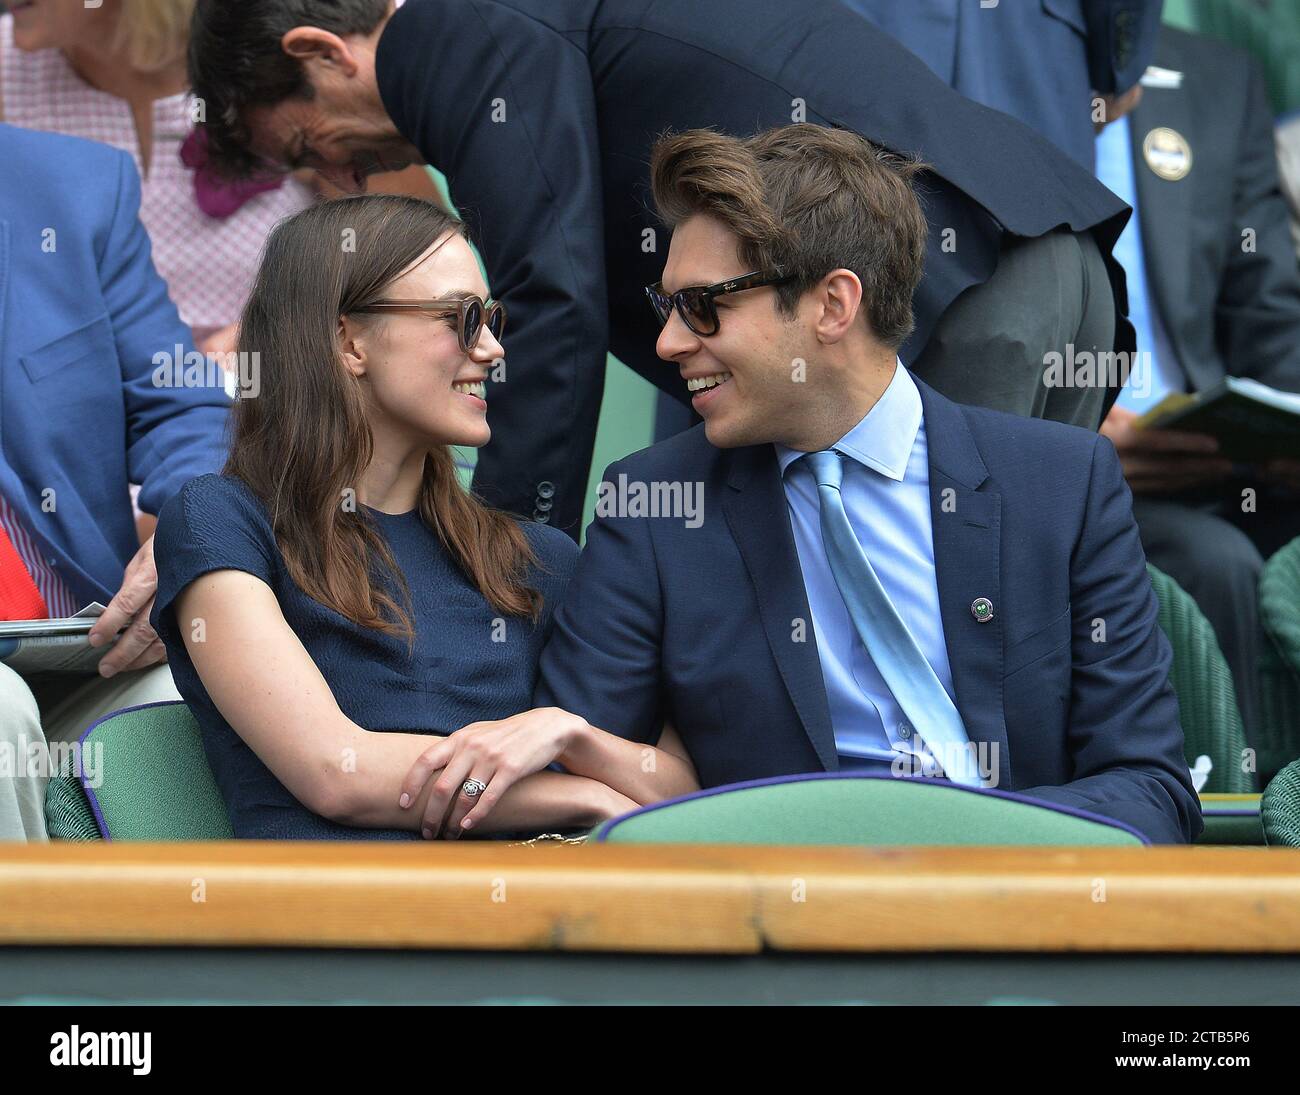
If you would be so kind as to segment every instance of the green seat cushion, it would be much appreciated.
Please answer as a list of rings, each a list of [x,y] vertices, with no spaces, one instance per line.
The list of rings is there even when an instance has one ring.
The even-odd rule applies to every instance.
[[[1148,843],[1145,837],[1119,822],[1008,792],[964,788],[944,781],[894,778],[869,774],[814,773],[717,787],[641,809],[602,824],[593,836],[594,841],[617,843],[703,843],[793,845],[1139,845]]]
[[[145,841],[231,839],[233,835],[226,811],[205,757],[198,724],[183,702],[174,701],[141,705],[116,712],[94,723],[81,738],[82,748],[101,752],[92,768],[100,774],[98,786],[92,786],[83,775],[82,783],[102,834],[109,839]]]

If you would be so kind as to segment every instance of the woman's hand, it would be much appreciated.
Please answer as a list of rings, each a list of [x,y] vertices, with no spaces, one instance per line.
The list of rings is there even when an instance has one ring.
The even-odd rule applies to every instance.
[[[482,821],[510,787],[523,778],[546,768],[567,750],[576,737],[589,727],[583,718],[553,707],[530,710],[503,720],[470,724],[431,746],[418,757],[403,782],[399,805],[404,810],[417,802],[428,781],[434,780],[419,830],[426,839],[456,839]],[[471,778],[486,787],[476,798],[463,793],[462,787]]]

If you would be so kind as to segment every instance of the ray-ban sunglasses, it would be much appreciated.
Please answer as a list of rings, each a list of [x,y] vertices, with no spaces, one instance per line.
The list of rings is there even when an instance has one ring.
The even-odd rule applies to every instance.
[[[781,284],[793,279],[780,266],[770,273],[757,271],[710,285],[686,287],[671,294],[665,292],[661,282],[646,287],[645,292],[662,327],[667,324],[675,306],[689,330],[699,336],[706,337],[716,334],[720,324],[714,298],[755,288]]]
[[[367,306],[355,309],[354,313],[418,312],[437,317],[457,316],[456,329],[460,350],[467,354],[477,346],[485,326],[499,343],[502,337],[506,320],[506,308],[498,301],[485,301],[476,295],[470,295],[462,298],[394,300],[390,299],[376,301]]]

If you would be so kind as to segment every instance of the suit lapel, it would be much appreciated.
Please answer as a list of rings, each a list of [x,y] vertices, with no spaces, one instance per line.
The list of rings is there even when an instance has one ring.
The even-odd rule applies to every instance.
[[[929,455],[934,557],[941,615],[958,708],[971,741],[996,747],[998,787],[1010,787],[1011,772],[1002,696],[1003,623],[997,609],[1000,602],[1000,493],[980,488],[989,477],[960,408],[917,379],[924,406]],[[808,604],[774,452],[768,445],[730,451],[727,493],[723,502],[724,515],[756,590],[762,626],[783,681],[811,743],[827,771],[838,770],[837,752]],[[972,615],[971,604],[982,596],[994,604],[994,618],[981,624]],[[805,620],[809,642],[792,642],[792,621]]]
[[[981,487],[989,477],[961,409],[917,379],[924,407],[929,459],[934,558],[941,617],[957,704],[970,741],[996,747],[998,787],[1010,788],[1011,771],[1003,704],[1003,621],[999,611],[1001,562],[1000,493]],[[971,605],[981,596],[993,603],[993,617],[982,624],[976,620]]]
[[[1162,127],[1172,129],[1185,137],[1196,130],[1187,95],[1176,89],[1147,88],[1130,118],[1130,139],[1147,285],[1180,362],[1191,360],[1182,339],[1182,318],[1193,297],[1190,288],[1193,187],[1195,183],[1195,148],[1192,152],[1192,169],[1186,177],[1176,181],[1162,179],[1148,166],[1143,148],[1144,140],[1152,130]],[[1178,69],[1181,58],[1177,54],[1165,55],[1166,46],[1158,60],[1163,66]]]
[[[770,444],[729,451],[728,487],[722,502],[725,516],[755,588],[763,630],[785,686],[802,722],[803,728],[826,770],[838,770],[838,757],[808,603],[774,451]],[[804,642],[794,642],[793,629],[796,621],[804,621]]]

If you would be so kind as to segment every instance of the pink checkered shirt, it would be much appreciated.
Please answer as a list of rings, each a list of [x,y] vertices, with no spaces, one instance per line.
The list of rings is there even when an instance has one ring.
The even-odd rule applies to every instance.
[[[196,206],[192,172],[180,161],[180,147],[192,129],[191,96],[183,92],[154,102],[153,145],[148,178],[143,178],[140,217],[151,238],[154,262],[183,320],[202,338],[209,332],[236,322],[251,286],[263,244],[273,224],[311,203],[311,189],[290,178],[278,189],[259,194],[226,219],[210,218]],[[19,127],[57,132],[99,141],[128,152],[143,175],[134,123],[129,103],[85,84],[58,49],[22,52],[13,43],[12,16],[0,17],[0,92],[3,96],[4,121]]]

